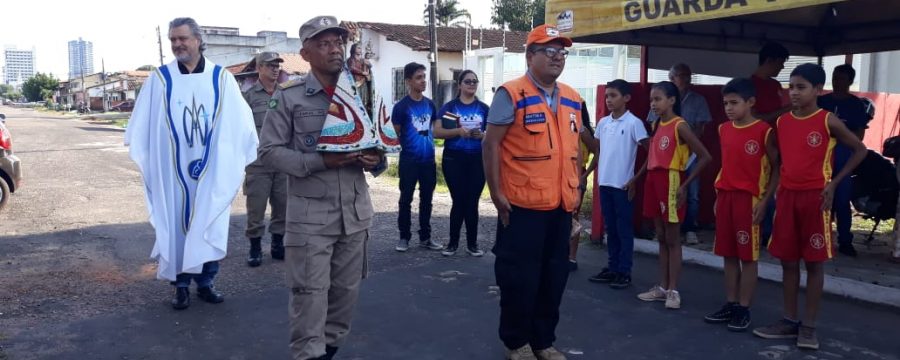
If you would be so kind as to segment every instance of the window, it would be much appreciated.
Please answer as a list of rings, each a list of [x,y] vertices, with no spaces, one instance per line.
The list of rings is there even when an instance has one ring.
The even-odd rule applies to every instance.
[[[404,67],[398,68],[393,68],[393,102],[396,103],[397,102],[408,94],[407,88],[405,87],[404,74]]]

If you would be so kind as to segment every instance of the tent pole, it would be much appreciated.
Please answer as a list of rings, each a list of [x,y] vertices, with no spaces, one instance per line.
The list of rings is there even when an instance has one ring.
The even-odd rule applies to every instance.
[[[648,82],[648,61],[649,51],[647,46],[641,46],[640,61],[640,81],[641,85],[645,86]]]
[[[854,54],[850,53],[849,54],[845,54],[844,64],[848,64],[852,65],[853,59]]]
[[[817,64],[820,66],[823,66],[823,56],[819,55],[821,56],[818,56]]]

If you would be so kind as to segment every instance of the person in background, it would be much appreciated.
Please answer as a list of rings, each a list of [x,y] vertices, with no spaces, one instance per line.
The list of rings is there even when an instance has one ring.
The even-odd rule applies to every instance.
[[[408,252],[411,235],[411,204],[417,182],[419,186],[419,241],[422,248],[433,250],[440,250],[444,247],[431,240],[431,229],[430,222],[432,210],[432,199],[437,180],[435,156],[434,137],[432,122],[437,118],[435,106],[432,101],[423,94],[427,85],[426,66],[413,62],[404,66],[404,77],[409,94],[394,105],[391,118],[392,123],[400,139],[402,149],[399,156],[399,187],[401,195],[399,200],[398,223],[400,238],[395,248],[398,252]]]
[[[817,102],[819,107],[836,115],[852,133],[862,140],[868,123],[871,119],[868,114],[866,106],[861,99],[850,93],[850,87],[854,81],[856,73],[850,63],[836,66],[832,74],[832,80],[833,92],[818,97]],[[846,177],[835,187],[834,201],[832,209],[837,224],[838,242],[838,252],[844,255],[852,257],[857,256],[857,252],[852,243],[853,235],[851,231],[852,215],[850,204],[853,190],[851,177]],[[835,146],[834,153],[834,171],[839,173],[847,163],[852,153],[851,149],[845,145],[840,143]]]
[[[578,270],[577,253],[583,227],[580,222],[581,205],[583,205],[583,201],[587,188],[587,179],[597,166],[596,159],[592,159],[591,156],[596,154],[596,149],[592,150],[586,142],[593,133],[593,128],[590,123],[590,114],[586,103],[582,102],[582,124],[583,130],[580,135],[581,139],[580,149],[582,158],[581,162],[582,178],[580,183],[585,185],[579,189],[582,202],[573,214],[573,218],[572,231],[569,242],[570,249],[569,252],[570,271],[574,271]]]
[[[284,260],[284,248],[283,241],[285,230],[285,223],[287,195],[287,175],[264,166],[261,161],[257,160],[246,167],[246,174],[243,191],[246,196],[247,218],[247,227],[245,233],[250,242],[250,250],[247,262],[250,267],[260,266],[262,262],[262,252],[261,241],[266,229],[265,218],[267,202],[272,208],[269,230],[271,237],[270,255],[277,260]],[[252,110],[257,133],[261,132],[271,97],[275,90],[283,59],[276,52],[263,52],[256,56],[256,68],[258,75],[258,82],[242,94]]]
[[[452,200],[449,241],[441,255],[453,256],[458,248],[462,226],[465,222],[467,242],[466,250],[471,256],[480,257],[485,253],[479,249],[477,242],[479,213],[478,206],[485,183],[481,141],[485,130],[489,107],[475,96],[479,81],[474,71],[466,69],[459,74],[457,82],[459,91],[457,97],[446,104],[441,108],[433,122],[434,136],[446,140],[442,157],[442,169]]]

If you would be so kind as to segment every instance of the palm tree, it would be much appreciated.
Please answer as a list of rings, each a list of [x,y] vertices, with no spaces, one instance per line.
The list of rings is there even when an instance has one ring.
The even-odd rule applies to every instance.
[[[467,10],[458,8],[459,4],[458,0],[436,0],[435,5],[435,11],[436,25],[440,27],[446,27],[450,26],[459,27],[467,27],[471,22],[471,15]],[[423,18],[426,25],[429,23],[428,9],[426,7]]]

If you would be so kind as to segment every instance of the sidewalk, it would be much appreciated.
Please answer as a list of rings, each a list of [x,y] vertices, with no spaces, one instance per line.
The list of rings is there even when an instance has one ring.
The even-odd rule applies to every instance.
[[[869,245],[862,244],[858,241],[853,244],[860,253],[855,259],[836,253],[834,259],[826,263],[826,271],[825,292],[831,294],[878,304],[900,308],[900,264],[895,264],[888,261],[891,245],[889,235],[877,235]],[[697,233],[701,243],[694,245],[684,245],[683,261],[722,270],[722,259],[712,253],[714,231],[706,230]],[[772,256],[763,248],[760,254],[760,265],[759,274],[760,278],[780,283],[782,274],[779,261]],[[635,252],[653,255],[658,254],[658,244],[653,240],[635,239]],[[801,285],[805,284],[805,271],[801,280]],[[858,239],[863,237],[856,233]]]

